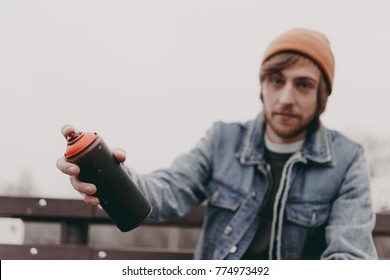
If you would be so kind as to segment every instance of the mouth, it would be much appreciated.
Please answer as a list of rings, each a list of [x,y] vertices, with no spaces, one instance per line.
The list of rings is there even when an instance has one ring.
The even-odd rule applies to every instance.
[[[288,113],[284,112],[274,112],[274,116],[278,116],[282,118],[289,119],[293,118],[297,118],[299,117],[295,114]]]

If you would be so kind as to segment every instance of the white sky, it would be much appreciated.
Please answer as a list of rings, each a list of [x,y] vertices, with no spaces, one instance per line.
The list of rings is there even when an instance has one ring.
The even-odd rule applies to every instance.
[[[371,134],[382,137],[390,135],[389,122],[390,118],[389,101],[390,31],[389,2],[376,0],[366,1],[296,1],[240,1],[214,0],[84,1],[24,1],[0,0],[0,127],[1,134],[0,173],[0,190],[10,183],[17,183],[23,169],[31,172],[33,183],[41,196],[80,197],[70,186],[68,179],[55,168],[56,159],[63,154],[66,143],[59,131],[63,124],[71,123],[81,130],[99,132],[111,147],[124,147],[128,155],[127,163],[142,173],[169,165],[176,156],[190,149],[216,120],[243,121],[255,117],[260,109],[258,76],[260,59],[267,45],[277,36],[293,27],[306,27],[324,32],[330,39],[336,60],[334,89],[322,120],[327,126],[351,134]]]

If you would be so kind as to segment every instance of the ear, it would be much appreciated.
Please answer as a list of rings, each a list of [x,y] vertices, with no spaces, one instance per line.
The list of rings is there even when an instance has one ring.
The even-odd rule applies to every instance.
[[[263,94],[261,90],[260,93],[260,99],[262,103],[264,103],[263,98]]]

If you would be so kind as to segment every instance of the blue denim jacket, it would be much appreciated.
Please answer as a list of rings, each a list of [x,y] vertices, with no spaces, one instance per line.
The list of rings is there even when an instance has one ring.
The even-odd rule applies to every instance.
[[[257,118],[244,124],[240,123],[227,124],[218,121],[192,151],[177,158],[170,168],[162,169],[146,175],[137,175],[133,170],[129,169],[131,175],[153,206],[150,219],[154,221],[165,221],[182,216],[207,199],[207,210],[198,245],[195,254],[195,259],[240,259],[250,244],[258,228],[259,222],[262,218],[262,206],[269,192],[271,176],[268,166],[264,159],[264,116],[260,114]],[[307,138],[303,148],[289,159],[284,168],[280,187],[275,200],[270,249],[270,258],[285,259],[376,259],[377,255],[371,234],[375,223],[375,216],[372,211],[368,166],[361,146],[349,140],[337,132],[322,127]]]

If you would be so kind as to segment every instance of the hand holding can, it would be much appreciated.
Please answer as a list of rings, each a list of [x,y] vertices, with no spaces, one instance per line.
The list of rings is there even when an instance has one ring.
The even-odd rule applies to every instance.
[[[66,160],[79,166],[80,172],[78,177],[81,181],[94,184],[97,189],[95,194],[99,199],[102,207],[121,231],[128,231],[135,228],[144,222],[151,212],[151,206],[144,196],[140,191],[124,167],[120,164],[106,144],[98,134],[91,132],[79,132],[75,130],[67,130],[64,134],[67,140],[67,146],[65,154]]]

